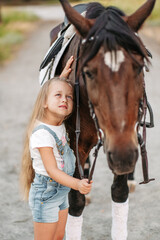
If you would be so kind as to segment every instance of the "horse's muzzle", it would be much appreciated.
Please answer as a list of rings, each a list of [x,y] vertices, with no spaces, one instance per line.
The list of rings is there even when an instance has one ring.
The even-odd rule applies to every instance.
[[[107,151],[107,154],[108,164],[111,170],[117,175],[122,175],[127,174],[134,171],[135,165],[137,161],[138,157],[138,149],[136,148],[132,149],[130,148],[128,149],[123,150],[119,151],[117,148],[115,151]]]

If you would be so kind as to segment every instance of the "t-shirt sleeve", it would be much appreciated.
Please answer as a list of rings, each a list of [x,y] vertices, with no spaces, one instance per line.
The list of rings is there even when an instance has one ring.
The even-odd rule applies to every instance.
[[[54,148],[56,144],[54,137],[46,130],[44,129],[40,129],[38,130],[31,135],[30,142],[30,146],[33,150],[35,148],[46,147],[50,147]]]

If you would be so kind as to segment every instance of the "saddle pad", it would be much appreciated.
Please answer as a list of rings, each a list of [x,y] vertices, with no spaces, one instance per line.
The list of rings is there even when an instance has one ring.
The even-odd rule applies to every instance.
[[[68,23],[67,18],[65,20],[65,28],[60,31],[58,35],[58,37],[52,44],[46,54],[41,64],[39,72],[39,82],[41,86],[48,80],[54,77],[55,77],[55,75],[57,67],[66,48],[69,44],[75,35],[76,30],[72,24]],[[89,4],[80,4],[76,6],[74,6],[75,10],[79,12],[81,15],[85,17],[86,13],[86,9],[88,5]]]
[[[40,70],[39,75],[39,82],[41,86],[48,80],[51,78],[53,78],[55,75],[58,64],[66,48],[69,44],[75,35],[75,34],[76,33],[72,34],[71,38],[67,41],[58,53],[53,60],[55,61],[53,62],[49,62],[47,66]],[[47,56],[47,55],[51,50],[52,47],[53,49],[53,46],[51,46],[47,53],[45,57]]]

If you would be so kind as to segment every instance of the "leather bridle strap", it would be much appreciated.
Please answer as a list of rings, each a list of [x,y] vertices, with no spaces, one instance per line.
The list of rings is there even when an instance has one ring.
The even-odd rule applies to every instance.
[[[143,181],[138,184],[145,184],[150,182],[151,181],[156,180],[153,178],[149,179],[148,168],[148,159],[147,155],[146,146],[141,135],[138,132],[138,141],[140,145],[141,155],[142,161],[142,165],[143,173],[144,181]]]
[[[84,177],[84,172],[80,161],[79,154],[78,146],[80,133],[81,132],[80,127],[80,105],[79,107],[80,99],[80,87],[79,78],[79,74],[76,74],[78,69],[79,52],[80,48],[80,41],[79,43],[77,53],[75,73],[75,80],[76,78],[75,85],[76,103],[76,107],[77,111],[76,116],[76,131],[75,129],[76,137],[76,151],[77,163],[80,176],[81,179],[85,178]],[[92,179],[92,178],[94,171],[97,158],[99,149],[103,144],[102,136],[103,134],[101,129],[99,128],[98,121],[94,112],[93,106],[89,99],[88,103],[89,103],[90,114],[92,118],[94,121],[97,132],[98,140],[97,144],[95,148],[94,154],[94,159],[89,175],[88,180],[88,182],[89,184]],[[83,80],[86,87],[85,76],[82,70],[82,72]]]
[[[79,107],[80,108],[79,104],[80,100],[80,87],[79,78],[79,74],[76,74],[78,69],[79,52],[80,48],[80,41],[78,47],[77,51],[75,72],[75,87],[76,103],[76,111],[77,109],[76,116],[76,131],[75,129],[76,137],[76,151],[77,163],[80,176],[80,179],[83,179],[84,177],[84,172],[80,161],[79,154],[79,150],[78,146],[80,133],[81,132],[80,129],[80,111]]]
[[[140,133],[138,133],[138,141],[140,145],[140,149],[141,153],[142,163],[143,175],[144,181],[140,182],[140,184],[145,184],[150,182],[151,181],[156,180],[153,178],[149,179],[148,168],[148,160],[146,148],[146,126],[148,127],[152,127],[154,126],[153,117],[153,113],[151,117],[150,117],[152,121],[150,125],[146,125],[146,121],[145,123],[146,118],[147,106],[148,106],[147,101],[148,103],[147,98],[145,90],[145,84],[144,87],[143,106],[143,114],[144,118],[143,127],[143,139]],[[151,107],[149,110],[150,116],[152,112],[152,111]],[[142,126],[142,123],[139,124]]]
[[[98,156],[98,152],[101,146],[103,145],[101,139],[98,139],[97,145],[96,145],[94,153],[93,152],[94,160],[91,168],[88,179],[88,182],[89,184],[92,179],[93,174],[94,172],[96,161]]]
[[[103,140],[104,136],[103,132],[100,128],[98,122],[98,120],[94,111],[94,108],[92,103],[89,98],[88,96],[88,104],[90,112],[90,114],[94,122],[97,133],[98,140],[96,145],[95,148],[93,155],[94,157],[93,163],[90,171],[88,179],[88,182],[89,184],[92,179],[92,177],[94,172],[96,161],[98,156],[98,152],[101,146],[103,146]],[[82,75],[85,86],[86,86],[85,74],[84,73],[82,69]]]

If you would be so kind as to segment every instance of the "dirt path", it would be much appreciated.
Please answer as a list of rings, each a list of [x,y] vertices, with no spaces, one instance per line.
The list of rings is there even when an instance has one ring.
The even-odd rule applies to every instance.
[[[1,144],[0,149],[1,162],[0,173],[0,197],[1,201],[0,218],[1,225],[0,226],[0,240],[28,240],[33,239],[32,219],[27,205],[20,201],[18,185],[18,178],[23,137],[26,125],[31,112],[32,107],[39,89],[38,76],[38,70],[42,59],[49,46],[49,32],[55,23],[48,22],[46,23],[41,23],[38,28],[23,45],[22,49],[17,54],[14,61],[10,62],[6,67],[0,69],[0,113],[1,111],[0,126],[1,130],[0,139]]]
[[[33,231],[31,214],[27,204],[23,203],[20,199],[18,185],[18,178],[23,137],[27,121],[37,93],[39,89],[38,78],[38,69],[42,59],[49,45],[49,32],[54,24],[53,22],[46,22],[41,24],[38,28],[23,45],[23,47],[17,54],[14,61],[10,62],[6,67],[0,69],[0,111],[1,115],[0,122],[0,140],[1,144],[0,149],[0,167],[0,197],[1,201],[0,216],[0,240],[29,240],[33,239]],[[128,240],[159,240],[160,228],[160,216],[159,212],[160,194],[160,173],[159,154],[160,142],[159,138],[160,132],[160,113],[159,109],[160,103],[160,98],[159,94],[160,84],[159,78],[160,74],[160,63],[159,46],[152,41],[145,39],[145,43],[152,52],[154,57],[152,63],[151,72],[146,74],[146,81],[148,97],[154,111],[155,117],[155,128],[147,130],[147,136],[150,177],[155,177],[157,180],[146,185],[138,185],[135,193],[130,195],[130,207],[128,228],[129,232]],[[105,157],[101,150],[98,160],[94,177],[94,185],[92,193],[92,203],[84,209],[84,223],[82,240],[110,240],[111,218],[111,203],[110,190],[113,176],[108,167]],[[142,180],[141,162],[139,161],[136,168],[136,179],[138,183]]]

